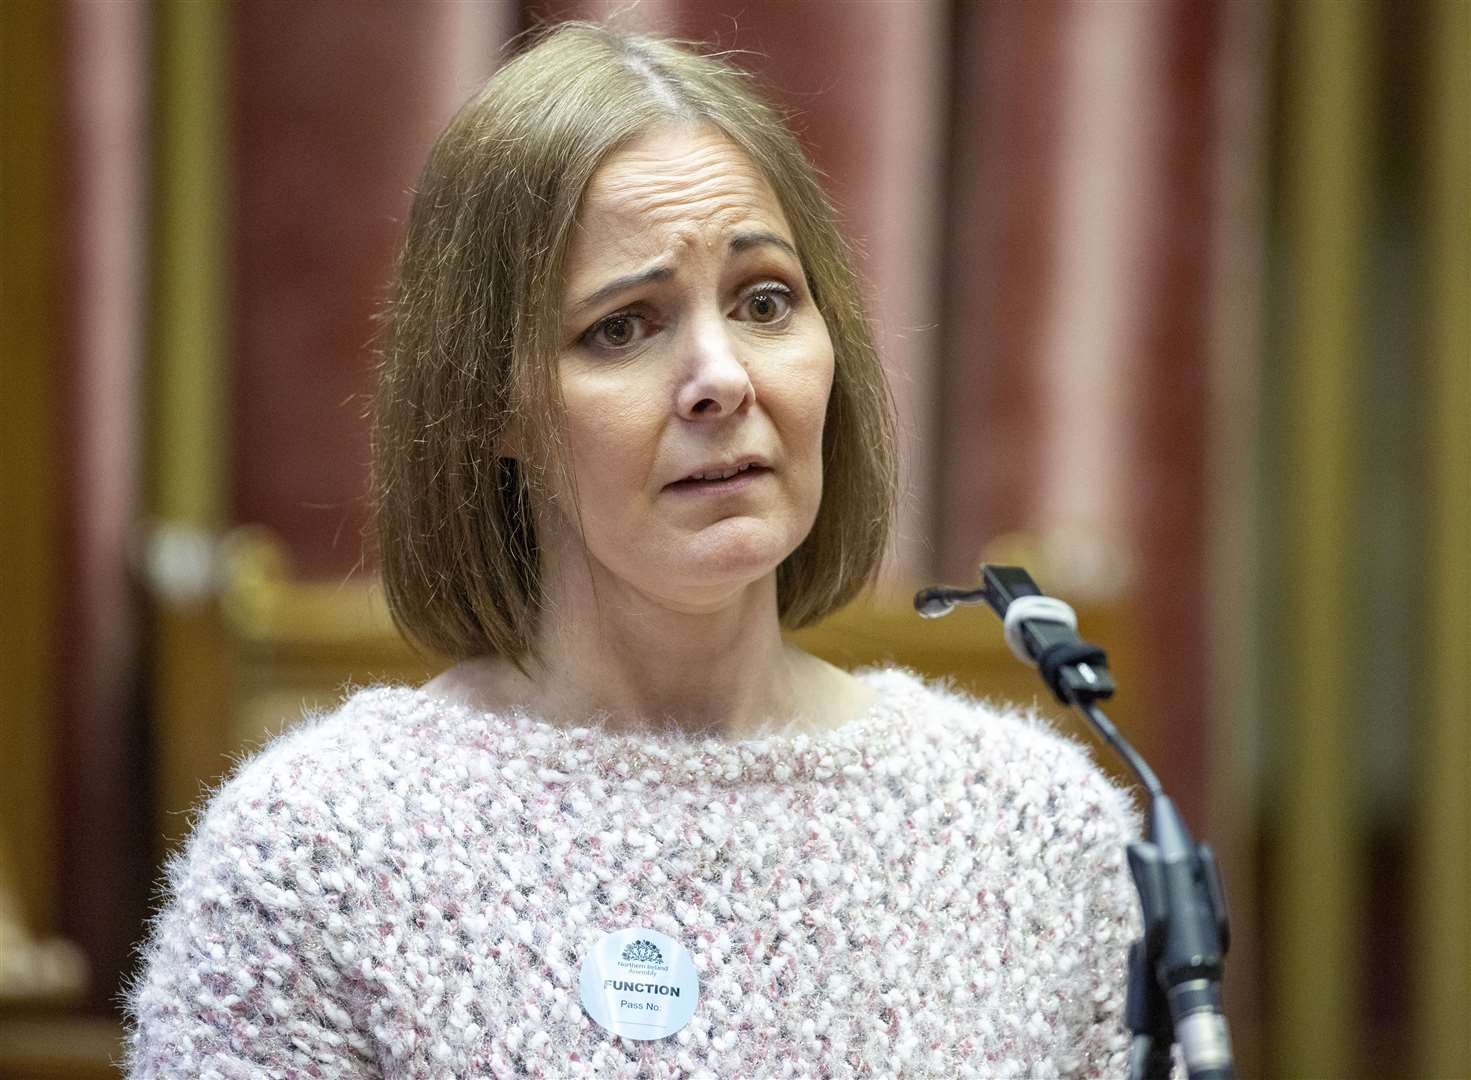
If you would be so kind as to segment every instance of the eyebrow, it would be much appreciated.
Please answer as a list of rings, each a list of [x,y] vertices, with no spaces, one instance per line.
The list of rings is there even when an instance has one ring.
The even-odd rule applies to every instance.
[[[664,265],[658,265],[642,271],[615,279],[579,300],[573,310],[580,311],[598,304],[628,289],[648,283],[668,281],[675,274],[671,267]]]
[[[656,265],[644,270],[615,279],[577,301],[573,311],[580,311],[597,305],[629,289],[642,285],[670,280],[674,275],[674,269],[666,265]],[[768,245],[775,246],[800,259],[794,246],[788,241],[773,233],[763,231],[741,232],[730,239],[729,249],[732,254],[738,254],[756,247]]]
[[[730,251],[737,254],[755,247],[765,245],[774,245],[784,250],[800,261],[800,257],[794,246],[783,238],[771,232],[759,231],[739,233],[730,240]]]

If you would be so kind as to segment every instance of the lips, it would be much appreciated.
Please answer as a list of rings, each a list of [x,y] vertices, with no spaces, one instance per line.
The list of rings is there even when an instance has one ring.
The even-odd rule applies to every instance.
[[[717,472],[709,472],[701,477],[686,477],[666,486],[669,490],[682,491],[709,491],[736,490],[746,486],[772,470],[763,465],[750,465],[729,475],[722,475]]]
[[[770,471],[764,459],[754,456],[747,456],[729,461],[704,464],[694,469],[684,477],[669,484],[668,487],[729,484],[755,473]]]
[[[722,470],[710,470],[702,474],[697,473],[684,479],[691,481],[712,481],[729,479],[754,467],[748,463]]]

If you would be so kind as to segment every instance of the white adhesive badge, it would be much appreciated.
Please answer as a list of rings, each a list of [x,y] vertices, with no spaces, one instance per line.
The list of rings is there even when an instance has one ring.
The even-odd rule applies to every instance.
[[[687,949],[677,941],[653,929],[635,927],[608,933],[584,958],[579,979],[582,1005],[594,1022],[611,1033],[637,1040],[657,1040],[677,1033],[689,1020],[695,1011],[699,992],[698,977]]]

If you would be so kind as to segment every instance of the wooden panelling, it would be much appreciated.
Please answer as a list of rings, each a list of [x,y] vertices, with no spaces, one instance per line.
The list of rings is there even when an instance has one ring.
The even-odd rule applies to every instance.
[[[1278,600],[1283,615],[1285,695],[1278,726],[1285,769],[1277,828],[1274,963],[1278,1068],[1285,1077],[1355,1075],[1360,1051],[1355,997],[1364,863],[1354,695],[1344,667],[1343,636],[1356,617],[1351,540],[1355,528],[1358,412],[1355,391],[1364,376],[1360,310],[1370,177],[1370,5],[1310,0],[1295,6],[1284,143],[1291,151],[1284,164],[1288,254],[1285,277],[1293,283],[1283,364],[1285,421],[1281,516],[1289,591]]]
[[[37,1011],[7,1013],[0,1017],[0,1080],[117,1080],[121,1075],[119,1064],[123,1050],[123,1032],[115,1020]]]
[[[60,119],[60,13],[53,4],[21,0],[0,4],[0,103],[4,115],[0,140],[0,286],[4,308],[0,324],[0,544],[0,852],[0,876],[16,889],[20,916],[32,930],[49,929],[55,910],[56,824],[54,810],[52,723],[59,666],[55,638],[59,618],[61,496],[53,475],[59,452],[60,274],[54,237],[60,228],[56,137]]]
[[[214,667],[220,654],[207,557],[212,534],[223,523],[227,462],[221,433],[227,416],[228,168],[225,90],[229,7],[223,3],[174,1],[158,5],[154,17],[156,49],[153,256],[147,471],[148,509],[156,524],[149,537],[148,561],[155,605],[153,652],[153,724],[159,832],[166,842],[177,841],[188,828],[184,812],[197,801],[199,775],[214,770],[219,741],[213,730],[225,720]]]
[[[233,533],[227,545],[227,580],[223,608],[231,704],[228,736],[230,753],[259,745],[263,737],[299,719],[303,708],[330,708],[348,687],[382,681],[418,683],[446,665],[442,659],[414,653],[396,633],[374,578],[313,582],[293,579],[282,544],[261,529]],[[858,601],[815,627],[791,635],[799,645],[845,669],[895,663],[999,702],[1034,703],[1060,727],[1088,743],[1091,734],[1052,700],[1035,672],[1014,659],[1002,638],[999,622],[989,611],[966,607],[939,621],[921,619],[913,610],[909,594],[897,593]],[[1105,645],[1123,690],[1108,712],[1147,757],[1161,742],[1158,731],[1140,729],[1142,713],[1132,689],[1139,681],[1138,649],[1127,613],[1120,605],[1079,609],[1083,634]],[[1115,763],[1103,757],[1105,766],[1117,772]]]
[[[1461,0],[1442,0],[1433,8],[1429,144],[1429,237],[1432,334],[1427,408],[1430,436],[1426,443],[1433,488],[1427,555],[1429,612],[1424,639],[1431,648],[1422,762],[1423,776],[1416,890],[1419,903],[1417,953],[1423,967],[1419,983],[1421,1075],[1471,1077],[1471,904],[1466,891],[1471,878],[1471,788],[1466,775],[1471,756],[1471,60],[1471,6]]]

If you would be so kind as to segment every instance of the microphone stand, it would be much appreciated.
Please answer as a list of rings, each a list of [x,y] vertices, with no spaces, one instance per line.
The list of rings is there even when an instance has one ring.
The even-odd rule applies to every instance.
[[[1227,1026],[1221,1006],[1221,984],[1229,938],[1227,912],[1218,869],[1209,845],[1194,842],[1173,801],[1165,794],[1155,773],[1095,703],[1113,695],[1115,686],[1103,649],[1079,639],[1072,608],[1044,594],[1022,568],[982,565],[982,587],[971,591],[936,585],[916,594],[915,607],[925,618],[946,615],[957,604],[988,603],[1005,622],[1008,643],[1021,660],[1036,666],[1062,705],[1077,708],[1100,738],[1117,752],[1136,777],[1149,799],[1145,840],[1130,843],[1125,850],[1142,909],[1143,937],[1130,946],[1126,1024],[1134,1035],[1129,1064],[1131,1080],[1166,1080],[1171,1074],[1173,1047],[1179,1043],[1190,1080],[1232,1080],[1234,1069]]]

